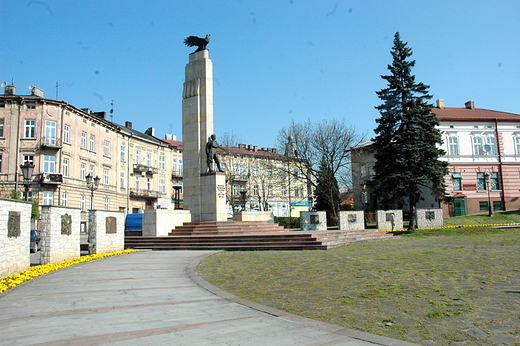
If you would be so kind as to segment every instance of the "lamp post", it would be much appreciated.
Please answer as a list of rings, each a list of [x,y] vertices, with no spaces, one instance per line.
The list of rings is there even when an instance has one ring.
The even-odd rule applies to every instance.
[[[29,189],[31,182],[34,166],[31,162],[26,162],[22,165],[20,165],[21,171],[22,169],[23,180],[23,184],[25,188],[25,201],[28,201],[28,195]]]
[[[87,186],[91,192],[90,206],[90,210],[93,210],[93,199],[94,191],[98,189],[100,179],[97,175],[94,179],[90,173],[85,177],[86,179]]]
[[[490,175],[489,173],[485,173],[484,175],[486,184],[486,188],[488,196],[488,216],[492,216],[493,215],[492,210],[490,195]]]

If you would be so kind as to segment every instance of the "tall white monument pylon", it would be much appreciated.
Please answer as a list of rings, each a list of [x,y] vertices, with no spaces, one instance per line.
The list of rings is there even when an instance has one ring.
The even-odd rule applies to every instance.
[[[213,133],[213,69],[208,50],[205,49],[189,54],[189,62],[186,66],[182,105],[183,125],[182,137],[183,143],[183,191],[184,209],[190,210],[193,222],[222,221],[227,221],[226,207],[225,180],[225,173],[217,172],[208,173],[205,148],[208,139]]]

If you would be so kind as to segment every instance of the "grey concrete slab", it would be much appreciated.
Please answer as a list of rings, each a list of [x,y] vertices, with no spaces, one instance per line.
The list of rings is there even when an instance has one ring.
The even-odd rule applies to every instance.
[[[408,343],[339,327],[301,317],[240,299],[209,284],[196,274],[195,265],[211,251],[168,251],[162,252],[142,251],[136,253],[121,255],[79,264],[53,272],[25,283],[0,295],[0,345],[220,345],[347,345],[352,346],[375,345],[413,345]]]

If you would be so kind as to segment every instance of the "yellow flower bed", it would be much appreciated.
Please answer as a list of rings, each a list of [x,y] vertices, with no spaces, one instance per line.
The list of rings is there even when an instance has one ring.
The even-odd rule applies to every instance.
[[[459,228],[480,227],[488,227],[505,226],[520,225],[520,223],[509,223],[505,224],[481,224],[463,225],[445,226],[441,227],[423,228],[418,228],[415,230],[423,230],[440,229]],[[398,229],[393,232],[399,232],[407,231],[407,229]],[[392,232],[391,230],[380,230],[378,231],[385,232]]]
[[[139,251],[137,250],[125,250],[115,252],[89,255],[78,258],[67,260],[56,263],[46,264],[32,267],[19,273],[4,277],[5,278],[0,279],[0,294],[24,282],[56,270],[76,264],[112,256],[117,255]]]

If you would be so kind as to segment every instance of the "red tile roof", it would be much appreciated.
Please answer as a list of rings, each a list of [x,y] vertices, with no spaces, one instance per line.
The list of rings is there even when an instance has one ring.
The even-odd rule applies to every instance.
[[[466,108],[446,107],[436,108],[438,107],[432,108],[432,113],[435,113],[437,118],[438,118],[442,121],[476,121],[481,122],[485,121],[492,122],[496,121],[501,122],[520,122],[520,114],[517,114],[477,108]]]

